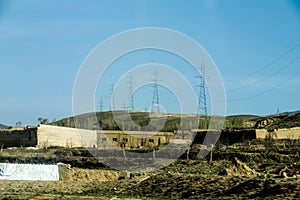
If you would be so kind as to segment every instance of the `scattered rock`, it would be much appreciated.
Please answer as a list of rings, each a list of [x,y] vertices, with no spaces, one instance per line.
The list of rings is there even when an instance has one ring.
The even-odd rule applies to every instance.
[[[280,170],[279,172],[279,176],[285,178],[298,178],[300,174],[300,166],[295,165],[291,165],[293,166],[287,167],[287,166]]]

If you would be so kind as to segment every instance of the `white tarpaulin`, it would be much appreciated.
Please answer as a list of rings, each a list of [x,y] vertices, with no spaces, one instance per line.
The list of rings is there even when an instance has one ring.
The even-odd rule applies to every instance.
[[[0,163],[0,180],[32,180],[53,181],[58,181],[59,179],[59,174],[58,165],[51,165],[31,164],[16,164],[4,163]]]

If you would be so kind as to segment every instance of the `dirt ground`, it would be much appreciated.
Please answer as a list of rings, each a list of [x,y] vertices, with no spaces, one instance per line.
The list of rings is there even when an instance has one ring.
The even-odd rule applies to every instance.
[[[60,169],[61,181],[0,181],[0,199],[89,199],[112,200],[123,199],[140,200],[173,199],[300,199],[300,160],[298,147],[294,146],[290,149],[284,145],[279,145],[267,151],[258,143],[246,148],[237,146],[227,147],[214,150],[213,155],[213,159],[211,162],[209,157],[195,160],[186,160],[182,159],[164,168],[148,173],[132,173],[120,172],[104,167],[91,157],[83,150],[57,149],[39,150],[22,150],[23,157],[18,159],[19,149],[7,150],[3,150],[0,154],[1,161],[28,163],[37,162],[37,154],[40,162],[47,163],[57,162],[62,159],[72,165],[71,169],[67,165]]]
[[[177,173],[171,174],[159,174],[147,177],[143,177],[143,179],[125,180],[121,180],[108,182],[90,181],[61,181],[51,182],[29,181],[0,181],[0,199],[99,199],[103,200],[110,199],[248,199],[300,199],[300,193],[299,178],[282,178],[259,176],[213,176],[189,174],[189,175]]]

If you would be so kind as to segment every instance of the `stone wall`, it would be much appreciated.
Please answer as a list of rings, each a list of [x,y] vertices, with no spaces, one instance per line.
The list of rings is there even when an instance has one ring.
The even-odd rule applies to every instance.
[[[5,148],[8,147],[25,147],[36,146],[37,144],[37,128],[24,128],[21,130],[0,130],[0,146]]]

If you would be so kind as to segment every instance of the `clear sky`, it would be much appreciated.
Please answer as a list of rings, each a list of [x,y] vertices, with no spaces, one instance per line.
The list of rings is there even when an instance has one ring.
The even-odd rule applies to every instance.
[[[300,1],[294,0],[202,0],[188,1],[166,0],[162,1],[156,0],[147,1],[139,0],[114,1],[102,0],[42,0],[0,0],[0,112],[0,123],[14,125],[18,120],[25,124],[37,125],[37,117],[44,117],[50,120],[63,118],[72,115],[72,95],[75,78],[81,64],[90,51],[99,43],[111,36],[125,30],[144,27],[162,27],[176,30],[189,36],[202,45],[208,52],[216,64],[224,80],[227,98],[227,115],[238,114],[252,114],[265,115],[275,113],[278,109],[282,112],[300,110],[300,13]],[[136,109],[142,110],[151,103],[152,93],[148,92],[147,102],[137,92],[135,101]],[[107,91],[97,91],[96,98],[104,97],[104,110],[108,110],[109,85],[116,80],[106,81]],[[158,52],[149,52],[148,56],[144,56],[144,62],[159,60],[161,55],[154,55]],[[167,112],[176,112],[176,104],[169,103]],[[114,73],[121,73],[116,64]],[[165,93],[161,89],[163,102]],[[167,54],[164,59],[168,58]]]

